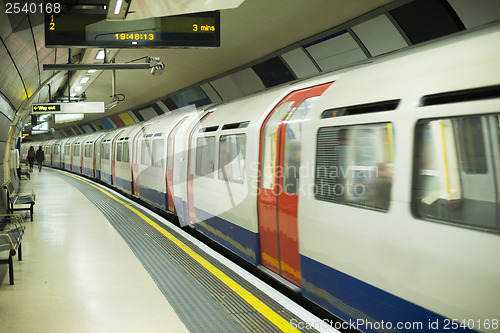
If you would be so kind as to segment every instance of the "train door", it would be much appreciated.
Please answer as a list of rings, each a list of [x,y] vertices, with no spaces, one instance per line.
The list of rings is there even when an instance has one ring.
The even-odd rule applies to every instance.
[[[125,130],[121,130],[114,136],[111,142],[111,148],[110,146],[111,152],[111,156],[110,154],[111,162],[111,183],[112,185],[116,185],[116,174],[115,170],[116,162],[116,142],[121,134]]]
[[[260,246],[260,257],[262,265],[285,278],[296,285],[300,285],[300,263],[297,220],[301,145],[302,135],[302,123],[315,101],[332,83],[324,84],[290,93],[275,107],[263,124],[260,135],[260,160],[258,200],[258,211]]]
[[[181,226],[184,223],[194,226],[196,222],[195,208],[194,201],[194,181],[195,167],[196,163],[194,163],[195,159],[195,152],[196,150],[195,145],[193,142],[193,137],[196,132],[201,127],[201,123],[209,116],[213,113],[211,112],[206,113],[192,129],[189,135],[188,154],[188,160],[187,167],[188,171],[187,176],[187,201],[186,211],[181,214],[178,214],[180,220]]]
[[[167,143],[167,168],[166,177],[167,199],[167,207],[170,212],[175,212],[173,191],[174,187],[173,182],[174,181],[173,174],[174,159],[175,149],[175,137],[180,127],[186,120],[189,117],[187,116],[181,119],[174,127],[168,136]]]
[[[140,127],[132,137],[131,141],[132,153],[131,161],[132,179],[132,194],[139,196],[140,192],[139,183],[139,152],[141,145],[140,141],[144,139],[145,130],[151,125],[149,124]]]

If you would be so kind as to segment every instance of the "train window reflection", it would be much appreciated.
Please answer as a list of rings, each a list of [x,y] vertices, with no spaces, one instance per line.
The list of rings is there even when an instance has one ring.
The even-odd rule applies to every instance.
[[[394,167],[393,138],[393,131],[391,122],[390,123],[372,124],[320,128],[317,138],[316,167],[315,174],[315,197],[319,200],[385,211],[389,208]]]
[[[220,136],[219,151],[219,179],[234,182],[243,183],[245,172],[245,158],[246,138],[246,134],[238,134],[234,135]]]
[[[291,107],[295,101],[281,103],[273,112],[273,113],[267,122],[263,134],[263,143],[261,159],[262,166],[261,168],[262,172],[261,177],[261,187],[267,189],[273,189],[275,185],[276,154],[276,141],[278,128],[282,120],[290,110]]]
[[[122,161],[122,154],[123,146],[123,142],[118,142],[116,146],[116,161],[118,162]]]
[[[124,141],[123,144],[122,161],[125,162],[129,162],[129,146],[128,141]]]
[[[152,150],[152,165],[156,167],[163,167],[163,157],[165,152],[164,151],[164,140],[162,139],[157,139],[153,141]]]
[[[147,139],[143,139],[143,140],[141,143],[141,153],[140,151],[141,157],[141,164],[144,165],[151,165],[151,158],[150,143]]]
[[[212,137],[200,137],[197,139],[196,152],[196,163],[195,174],[199,176],[205,176],[209,174],[214,172],[215,168],[215,137],[211,136]]]
[[[484,229],[500,231],[499,178],[500,154],[498,116],[485,115],[425,120],[418,121],[416,135],[416,157],[415,182],[413,188],[413,207],[417,216],[424,219],[448,222]]]

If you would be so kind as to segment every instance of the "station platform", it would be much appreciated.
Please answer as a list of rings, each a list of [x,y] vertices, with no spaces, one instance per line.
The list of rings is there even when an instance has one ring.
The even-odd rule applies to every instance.
[[[14,261],[15,285],[9,285],[7,265],[0,266],[0,331],[25,332],[273,332],[337,332],[321,320],[236,265],[152,212],[107,188],[75,175],[55,170],[44,168],[42,172],[34,171],[30,181],[23,181],[23,186],[33,188],[37,195],[33,223],[26,219],[27,229],[23,239],[23,261]]]

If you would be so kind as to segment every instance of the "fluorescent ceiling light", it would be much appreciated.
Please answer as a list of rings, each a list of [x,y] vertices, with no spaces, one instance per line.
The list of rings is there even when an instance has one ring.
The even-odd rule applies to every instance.
[[[72,97],[76,97],[77,94],[75,93],[71,93],[70,96]]]
[[[117,0],[114,10],[114,14],[117,15],[120,13],[121,8],[123,0]]]
[[[87,77],[83,77],[80,82],[81,84],[85,84],[91,79]]]
[[[87,73],[92,74],[96,72],[96,69],[89,69],[87,72]]]
[[[63,114],[59,115],[55,115],[55,122],[56,124],[68,122],[76,121],[84,119],[84,114]]]
[[[95,58],[96,60],[100,60],[104,59],[105,55],[104,50],[100,50],[97,54]]]
[[[74,88],[74,91],[77,92],[81,91],[83,87],[82,86],[78,86]]]

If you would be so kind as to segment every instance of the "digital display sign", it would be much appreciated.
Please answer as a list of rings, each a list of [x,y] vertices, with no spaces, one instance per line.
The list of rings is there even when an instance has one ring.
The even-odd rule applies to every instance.
[[[128,21],[107,21],[105,10],[84,10],[80,9],[68,10],[63,8],[59,13],[45,14],[45,46],[49,47],[130,48],[136,47],[151,48],[212,48],[220,46],[220,11],[205,12]]]
[[[36,104],[34,105],[33,106],[33,112],[36,113],[45,113],[60,112],[61,110],[61,106],[58,104]]]
[[[43,114],[70,114],[93,113],[105,113],[105,106],[103,102],[81,102],[77,103],[41,103],[32,105],[32,115]]]

